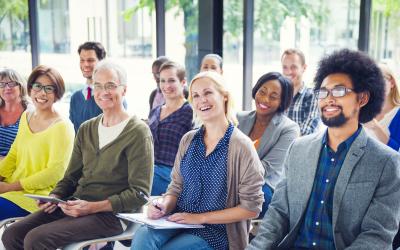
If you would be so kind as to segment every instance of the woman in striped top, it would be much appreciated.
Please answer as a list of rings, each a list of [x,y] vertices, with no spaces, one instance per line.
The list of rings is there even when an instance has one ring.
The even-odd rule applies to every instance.
[[[7,68],[1,68],[0,71],[0,159],[6,156],[15,138],[18,131],[19,123],[21,115],[27,107],[27,96],[26,85],[25,81],[15,70]]]

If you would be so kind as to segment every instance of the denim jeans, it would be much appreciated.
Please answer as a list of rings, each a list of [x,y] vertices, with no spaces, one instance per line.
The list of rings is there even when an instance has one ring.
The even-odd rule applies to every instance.
[[[19,207],[19,206],[12,202],[4,198],[0,197],[0,211],[1,209],[0,216],[0,220],[2,220],[15,217],[23,217],[31,213],[27,211]]]
[[[165,165],[157,164],[155,165],[154,166],[154,174],[152,188],[151,195],[154,196],[159,196],[165,193],[170,182],[171,182],[171,178],[170,175],[173,167]]]
[[[155,250],[159,249],[168,250],[185,250],[189,249],[204,250],[212,250],[213,248],[209,246],[207,242],[203,239],[197,236],[191,234],[185,233],[184,229],[153,229],[143,225],[136,231],[134,237],[132,241],[131,250]]]
[[[263,218],[267,210],[272,198],[273,194],[273,190],[268,184],[264,184],[262,188],[262,190],[264,193],[264,203],[262,205],[262,210],[258,218],[261,219]]]

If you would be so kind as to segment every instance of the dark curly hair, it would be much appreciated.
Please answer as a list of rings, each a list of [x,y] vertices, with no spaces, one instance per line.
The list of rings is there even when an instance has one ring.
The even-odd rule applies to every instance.
[[[315,85],[315,90],[319,89],[324,79],[329,75],[337,73],[342,73],[348,75],[352,82],[355,93],[369,92],[369,100],[367,104],[361,108],[359,116],[359,122],[365,123],[373,119],[381,111],[384,100],[384,92],[385,84],[383,76],[380,70],[372,58],[363,52],[346,49],[342,49],[334,52],[333,53],[322,58],[319,63],[316,75],[314,79]]]
[[[265,74],[260,77],[255,85],[252,90],[252,96],[255,100],[255,96],[258,90],[260,89],[262,85],[268,81],[273,80],[277,80],[280,84],[282,90],[281,93],[281,101],[280,105],[277,110],[278,113],[281,113],[285,111],[290,105],[292,100],[293,94],[293,86],[291,81],[278,72],[270,72]]]

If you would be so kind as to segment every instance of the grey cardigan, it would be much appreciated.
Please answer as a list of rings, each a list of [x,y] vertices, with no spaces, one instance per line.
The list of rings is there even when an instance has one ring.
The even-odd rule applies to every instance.
[[[261,210],[263,199],[262,185],[265,183],[263,177],[264,171],[253,145],[249,138],[235,127],[230,139],[228,152],[227,177],[228,196],[227,197],[227,208],[239,206],[245,209],[259,213]],[[166,193],[168,195],[172,195],[178,197],[182,190],[182,177],[180,173],[180,163],[197,130],[194,130],[189,132],[182,138],[171,175],[171,182]],[[244,220],[234,223],[226,224],[229,244],[229,249],[244,249],[248,243],[248,233],[250,224],[250,220]]]
[[[332,213],[332,225],[335,247],[339,250],[345,249],[380,250],[392,249],[392,241],[398,229],[400,216],[400,155],[385,145],[368,137],[363,129],[350,147],[342,166],[334,189]],[[288,249],[295,241],[302,223],[309,198],[311,194],[321,149],[323,133],[319,133],[299,138],[294,142],[290,148],[285,162],[286,178],[278,184],[271,202],[256,237],[251,243],[247,249]]]
[[[270,187],[274,189],[279,181],[284,177],[283,164],[287,151],[290,145],[300,134],[300,129],[297,123],[296,123],[284,115],[276,113],[262,135],[257,152],[260,159],[265,170],[265,181]],[[238,113],[237,116],[239,123],[238,127],[244,134],[249,135],[254,125],[256,118],[256,111],[243,111],[245,112]]]

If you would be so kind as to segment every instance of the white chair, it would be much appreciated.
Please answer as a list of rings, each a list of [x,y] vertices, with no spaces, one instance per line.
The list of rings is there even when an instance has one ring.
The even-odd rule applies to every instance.
[[[64,247],[63,246],[63,250],[81,250],[85,247],[94,244],[108,242],[118,241],[125,240],[130,240],[132,239],[135,232],[138,228],[141,225],[134,223],[130,223],[122,233],[118,235],[110,237],[105,238],[101,238],[84,241],[73,243],[70,244]]]
[[[100,243],[117,241],[132,240],[135,232],[140,226],[140,224],[130,222],[128,225],[120,235],[113,236],[111,237],[101,238],[89,240],[78,242],[72,243],[67,245],[62,248],[64,250],[81,250],[85,247],[94,244]],[[143,208],[136,212],[146,212],[147,208],[147,204],[143,206]],[[157,198],[157,196],[152,196],[151,199],[153,199]],[[125,225],[124,223],[121,224]]]
[[[132,240],[135,232],[140,226],[140,224],[135,224],[137,223],[130,222],[128,225],[121,234],[109,237],[89,240],[78,242],[72,243],[67,245],[62,248],[64,250],[81,250],[85,247],[94,244],[108,242],[119,241],[128,240]],[[5,229],[8,225],[13,223],[23,218],[24,217],[17,217],[13,218],[5,219],[1,221],[0,222],[0,230]],[[145,206],[145,209],[147,209],[147,206]],[[1,250],[1,246],[0,245],[0,250]],[[124,222],[123,225],[125,225]]]
[[[15,217],[6,219],[0,221],[0,229],[4,229],[7,228],[8,225],[13,223],[23,218],[24,217]]]
[[[132,239],[135,232],[138,228],[141,225],[133,223],[130,223],[121,234],[110,237],[105,238],[101,238],[84,241],[72,243],[68,245],[63,248],[65,250],[80,250],[87,246],[94,244],[106,242],[119,241],[126,240],[130,240]],[[23,218],[24,217],[13,217],[15,218],[10,218],[0,221],[0,230],[8,228],[7,227],[7,226]]]
[[[7,227],[11,224],[18,220],[22,219],[24,217],[13,217],[15,218],[11,218],[5,219],[0,221],[0,239],[2,235],[2,234]],[[5,249],[1,241],[0,242],[0,250],[5,250]]]

